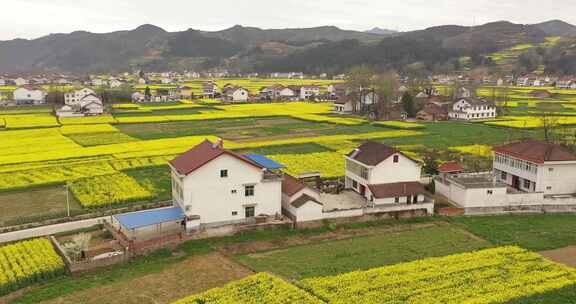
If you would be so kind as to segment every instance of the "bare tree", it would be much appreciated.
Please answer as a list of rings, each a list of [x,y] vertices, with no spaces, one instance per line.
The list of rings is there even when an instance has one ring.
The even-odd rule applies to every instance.
[[[556,132],[558,128],[559,124],[559,122],[558,117],[550,115],[550,113],[544,112],[541,116],[540,120],[544,134],[544,138],[547,142],[551,142],[555,141]]]
[[[374,110],[376,115],[375,119],[382,119],[387,120],[390,118],[391,106],[392,103],[398,96],[399,83],[397,74],[394,72],[386,72],[374,76],[373,81],[373,91],[376,97],[374,101],[375,102],[375,106]]]
[[[370,90],[372,79],[374,72],[370,67],[364,66],[358,66],[350,69],[347,74],[347,83],[349,88],[354,110],[356,112],[361,112],[362,99],[364,95]]]

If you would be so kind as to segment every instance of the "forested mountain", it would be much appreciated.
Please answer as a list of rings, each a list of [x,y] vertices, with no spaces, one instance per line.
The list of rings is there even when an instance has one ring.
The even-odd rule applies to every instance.
[[[576,37],[576,27],[561,21],[554,20],[534,25],[524,25],[501,21],[473,27],[450,25],[434,27],[423,30],[399,33],[376,28],[367,32],[349,31],[330,26],[300,29],[271,29],[267,30],[251,27],[236,26],[222,31],[208,32],[191,29],[180,32],[169,32],[152,25],[143,25],[133,30],[99,34],[79,31],[68,34],[54,34],[32,40],[19,39],[0,42],[0,72],[25,71],[64,71],[81,73],[125,71],[131,68],[142,68],[148,70],[173,70],[224,68],[234,71],[272,71],[341,72],[354,65],[367,64],[381,69],[416,70],[432,71],[440,67],[457,70],[462,67],[462,58],[470,58],[472,68],[477,65],[490,65],[493,61],[491,54],[520,45],[542,46],[550,35],[565,37],[547,50],[529,50],[538,54],[528,54],[531,64],[546,64],[563,72],[572,71],[571,64],[561,67],[572,55],[572,37]]]

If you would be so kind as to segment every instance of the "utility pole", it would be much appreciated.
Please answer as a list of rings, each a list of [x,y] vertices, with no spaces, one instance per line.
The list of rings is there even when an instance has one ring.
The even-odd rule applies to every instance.
[[[66,193],[66,198],[67,212],[67,216],[70,217],[71,217],[70,210],[70,204],[69,185],[67,184],[65,185]]]

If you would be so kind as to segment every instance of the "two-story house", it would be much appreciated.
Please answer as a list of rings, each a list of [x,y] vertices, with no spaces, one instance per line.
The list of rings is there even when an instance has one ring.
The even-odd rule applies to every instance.
[[[563,146],[556,144],[529,139],[498,146],[494,148],[494,162],[493,160],[494,173],[497,179],[515,189],[525,192],[542,192],[546,195],[555,195],[576,194],[576,154]]]
[[[414,160],[398,150],[380,143],[374,142],[368,142],[363,144],[345,156],[346,167],[345,178],[345,188],[354,190],[362,196],[369,202],[374,205],[389,204],[414,204],[426,201],[425,190],[420,182],[422,165],[418,161]]]
[[[320,95],[320,87],[316,85],[305,85],[300,87],[300,99],[303,100],[308,100],[313,99]]]
[[[66,105],[71,105],[71,106],[80,104],[80,102],[85,96],[92,95],[96,95],[95,91],[89,88],[83,88],[83,89],[66,93],[64,95],[64,101]]]
[[[215,98],[218,93],[218,86],[213,82],[204,82],[202,88],[203,86],[203,98]]]
[[[474,120],[479,120],[496,118],[497,116],[496,106],[494,104],[479,98],[473,97],[463,98],[454,103],[451,110],[448,114],[450,119],[471,121]]]
[[[240,154],[224,149],[222,141],[213,142],[206,140],[200,144],[169,162],[172,176],[172,193],[174,204],[182,209],[186,216],[186,227],[188,231],[231,224],[249,223],[256,217],[265,219],[281,215],[282,185],[283,174],[277,171],[283,166],[263,156],[252,154]]]

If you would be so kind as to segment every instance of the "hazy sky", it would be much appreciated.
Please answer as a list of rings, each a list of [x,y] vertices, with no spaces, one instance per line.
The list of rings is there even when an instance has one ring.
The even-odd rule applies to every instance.
[[[65,33],[77,30],[85,30],[93,32],[107,32],[134,28],[145,23],[157,25],[169,31],[184,30],[190,28],[205,30],[220,30],[237,24],[267,28],[306,27],[325,25],[335,25],[344,29],[365,30],[376,26],[404,31],[446,24],[472,25],[501,20],[508,20],[519,23],[533,23],[554,19],[560,19],[576,24],[576,0],[555,0],[551,1],[531,0],[362,0],[163,0],[98,0],[94,1],[80,0],[3,0],[2,7],[3,14],[0,20],[0,41],[15,38],[34,38],[51,33]]]

